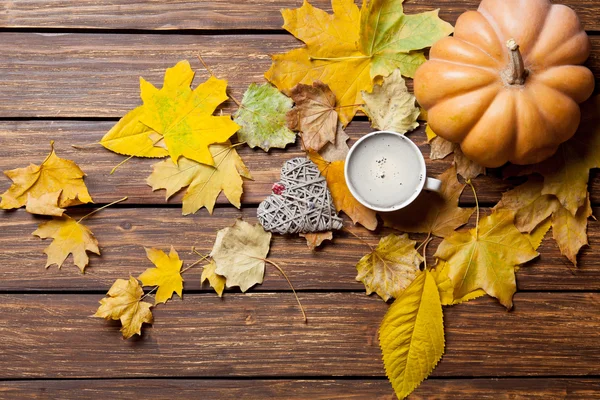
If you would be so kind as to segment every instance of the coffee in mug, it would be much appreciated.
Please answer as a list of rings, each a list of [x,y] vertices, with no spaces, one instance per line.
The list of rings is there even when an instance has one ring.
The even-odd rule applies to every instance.
[[[434,191],[440,191],[441,183],[438,179],[427,178],[425,161],[418,147],[407,137],[398,133],[389,131],[379,131],[368,134],[355,143],[347,155],[345,167],[345,176],[347,184],[353,196],[362,204],[371,209],[384,212],[394,211],[405,207],[414,201],[423,189]]]

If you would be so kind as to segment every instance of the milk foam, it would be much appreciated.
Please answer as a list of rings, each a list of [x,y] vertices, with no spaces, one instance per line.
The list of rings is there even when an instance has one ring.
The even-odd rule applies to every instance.
[[[359,147],[354,149],[348,168],[348,176],[357,195],[365,202],[371,205],[382,208],[389,208],[403,203],[410,199],[420,188],[424,177],[420,155],[416,153],[408,138],[401,138],[391,134],[382,133],[370,137],[358,144]]]

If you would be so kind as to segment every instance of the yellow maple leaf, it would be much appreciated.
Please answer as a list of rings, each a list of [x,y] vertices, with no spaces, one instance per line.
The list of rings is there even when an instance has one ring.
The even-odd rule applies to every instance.
[[[202,273],[200,282],[202,283],[207,280],[212,288],[213,288],[220,298],[222,296],[226,283],[226,278],[216,273],[216,264],[213,259],[209,264],[205,265]]]
[[[400,235],[390,234],[380,240],[376,248],[370,253],[362,257],[356,266],[358,273],[355,280],[364,282],[367,295],[376,292],[385,302],[392,298],[398,298],[421,271],[419,267],[423,259],[415,249],[416,242],[409,239],[407,234]]]
[[[26,211],[32,214],[44,215],[53,216],[62,216],[66,210],[57,206],[62,189],[57,191],[44,194],[37,198],[31,196],[31,192],[27,194]]]
[[[215,165],[208,147],[212,143],[222,143],[229,139],[240,127],[227,116],[213,116],[216,107],[229,98],[226,94],[227,81],[218,79],[212,76],[193,90],[190,87],[194,74],[188,61],[184,60],[166,71],[163,87],[158,89],[140,77],[140,88],[143,105],[133,110],[105,135],[101,142],[105,147],[118,153],[142,157],[160,157],[168,154],[175,164],[181,156],[209,165]],[[163,140],[166,149],[159,145]]]
[[[452,26],[438,18],[437,10],[415,15],[404,15],[402,5],[403,0],[364,0],[361,11],[352,0],[332,0],[333,15],[314,7],[306,0],[300,8],[282,10],[284,28],[305,43],[305,47],[292,50],[287,53],[272,56],[273,64],[264,76],[282,91],[288,91],[298,83],[312,84],[316,79],[326,83],[336,95],[341,121],[345,125],[352,119],[362,101],[361,91],[370,91],[378,77],[386,76],[399,67],[403,75],[412,77],[417,67],[426,60],[421,50],[430,46],[436,41],[452,32]]]
[[[329,162],[324,159],[317,153],[309,153],[309,157],[318,167],[321,173],[326,180],[334,202],[337,212],[342,211],[350,217],[354,223],[359,223],[371,231],[377,228],[377,222],[376,212],[364,206],[353,197],[346,183],[345,179],[344,170],[345,160]]]
[[[405,398],[431,373],[443,355],[445,344],[442,308],[438,291],[435,280],[429,271],[423,271],[394,302],[388,310],[381,323],[379,330],[379,341],[386,373],[399,399]]]
[[[47,255],[46,269],[51,265],[55,264],[60,268],[69,255],[73,253],[74,263],[83,272],[89,261],[86,250],[100,255],[100,251],[98,247],[98,242],[91,231],[83,224],[73,219],[65,214],[59,218],[55,218],[50,221],[41,223],[38,228],[33,234],[43,239],[50,238],[55,239],[44,251]]]
[[[434,256],[439,259],[447,261],[448,267],[448,275],[454,284],[454,298],[460,298],[478,289],[483,289],[488,294],[496,298],[508,309],[512,308],[512,297],[516,290],[515,267],[528,261],[538,256],[531,243],[527,237],[517,230],[513,223],[515,213],[504,210],[499,210],[481,219],[476,227],[466,232],[456,232],[445,239],[439,246]]]
[[[215,166],[210,166],[182,157],[176,165],[170,158],[153,165],[153,173],[148,177],[147,182],[153,190],[166,189],[166,200],[184,187],[189,186],[183,198],[183,214],[188,215],[196,212],[201,208],[205,206],[211,215],[218,195],[223,191],[230,203],[240,208],[243,183],[242,177],[252,179],[249,171],[235,149],[228,141],[222,144],[210,144],[210,151],[215,162]]]
[[[437,193],[433,192],[424,192],[409,206],[401,210],[389,213],[383,213],[381,216],[386,226],[405,232],[418,233],[430,233],[442,238],[451,234],[458,228],[467,223],[475,208],[462,208],[458,206],[460,196],[465,186],[458,181],[454,165],[438,177],[442,182],[441,191]]]
[[[138,281],[134,278],[130,276],[129,280],[117,279],[107,293],[107,297],[100,300],[100,306],[93,316],[107,319],[108,320],[120,320],[122,325],[121,331],[125,340],[131,337],[135,334],[141,335],[141,328],[143,323],[153,323],[153,318],[151,310],[152,304],[142,301],[143,290]]]
[[[155,298],[155,304],[165,303],[172,298],[173,293],[177,293],[182,298],[183,280],[181,273],[181,268],[183,263],[179,258],[178,254],[175,249],[171,246],[169,255],[158,249],[152,248],[145,248],[148,259],[157,267],[153,268],[149,268],[141,274],[138,278],[144,286],[159,286]]]
[[[438,262],[434,269],[430,271],[436,282],[439,291],[441,304],[445,306],[458,304],[477,298],[484,296],[486,293],[483,289],[478,289],[471,292],[458,299],[454,297],[454,286],[452,281],[448,275],[448,263],[443,260],[438,260]]]
[[[93,202],[89,194],[83,179],[85,175],[75,162],[57,157],[54,148],[54,143],[52,140],[50,153],[40,166],[31,164],[27,167],[4,171],[5,175],[14,182],[7,191],[3,193],[0,208],[5,209],[19,208],[27,204],[28,198],[33,198],[37,199],[35,207],[41,212],[42,203],[51,209],[67,207],[80,204]],[[50,193],[60,192],[56,203]]]

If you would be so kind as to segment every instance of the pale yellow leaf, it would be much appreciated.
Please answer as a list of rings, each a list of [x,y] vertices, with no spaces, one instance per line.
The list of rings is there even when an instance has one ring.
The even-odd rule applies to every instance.
[[[226,278],[220,275],[216,274],[216,264],[213,259],[211,262],[204,266],[200,281],[201,284],[207,280],[212,288],[213,288],[220,298],[222,296],[226,283]]]

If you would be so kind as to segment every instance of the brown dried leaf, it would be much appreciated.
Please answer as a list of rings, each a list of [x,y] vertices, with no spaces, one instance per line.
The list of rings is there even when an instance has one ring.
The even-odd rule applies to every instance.
[[[333,240],[333,234],[332,230],[327,232],[307,233],[300,233],[299,236],[305,238],[307,243],[308,247],[313,250],[320,246],[325,240]]]

